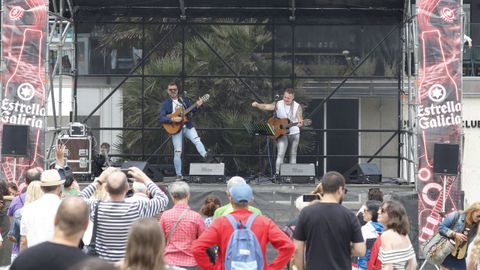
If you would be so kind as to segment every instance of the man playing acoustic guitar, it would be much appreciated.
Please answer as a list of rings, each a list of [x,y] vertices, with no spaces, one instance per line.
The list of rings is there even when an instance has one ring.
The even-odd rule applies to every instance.
[[[288,127],[288,132],[285,136],[277,137],[277,142],[276,175],[279,175],[281,165],[284,161],[285,154],[289,145],[290,145],[290,156],[289,163],[296,163],[297,151],[300,138],[300,127],[302,127],[303,121],[303,110],[299,103],[295,102],[294,99],[295,94],[293,88],[286,88],[283,95],[283,100],[282,100],[268,104],[267,103],[263,104],[253,101],[252,106],[263,110],[267,110],[271,111],[275,110],[274,117],[281,119],[287,119],[292,123],[297,123]]]
[[[163,102],[160,112],[160,121],[168,132],[172,135],[172,141],[174,149],[174,164],[176,175],[176,180],[183,180],[182,175],[182,159],[181,161],[183,137],[184,136],[189,139],[195,146],[199,154],[208,162],[209,158],[207,158],[207,152],[195,128],[190,120],[189,115],[183,115],[177,116],[173,114],[179,109],[186,112],[188,107],[194,113],[199,107],[203,105],[204,99],[200,99],[195,102],[194,108],[191,108],[189,100],[178,95],[178,88],[175,82],[171,82],[168,84],[167,93],[169,98]],[[174,133],[170,132],[169,127],[172,128]],[[178,126],[178,132],[174,128]]]

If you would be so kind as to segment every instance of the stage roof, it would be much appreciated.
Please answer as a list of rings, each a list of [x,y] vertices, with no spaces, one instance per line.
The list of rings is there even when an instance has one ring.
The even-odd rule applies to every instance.
[[[291,16],[312,16],[349,11],[378,12],[397,12],[403,10],[404,6],[404,0],[293,0],[200,0],[96,0],[72,0],[77,14],[86,16],[94,14],[98,14],[127,17],[146,16],[179,18],[183,13],[186,17],[249,17],[276,16],[280,15]]]

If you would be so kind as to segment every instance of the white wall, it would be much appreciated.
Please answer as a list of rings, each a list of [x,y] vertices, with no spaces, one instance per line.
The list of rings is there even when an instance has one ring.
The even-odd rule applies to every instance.
[[[105,78],[84,78],[79,80],[77,94],[78,116],[86,116],[90,114],[111,91],[117,84],[117,82],[106,83]],[[120,106],[122,97],[122,90],[118,89],[102,106],[94,115],[100,117],[100,127],[110,127],[121,128],[123,125],[123,113]],[[62,92],[59,91],[59,83],[58,79],[54,82],[55,90],[55,101],[56,115],[61,117],[57,117],[58,125],[63,127],[69,124],[69,115],[72,110],[72,87],[73,81],[68,77],[63,77],[62,84]],[[122,131],[113,131],[107,130],[100,132],[100,137],[96,139],[98,144],[106,141],[112,145],[119,142],[117,137]],[[52,119],[53,112],[51,95],[48,100],[48,114]],[[53,120],[49,119],[50,126],[53,126]],[[111,153],[116,153],[112,147]],[[50,138],[47,138],[47,143],[49,143]],[[99,144],[95,147],[99,148]]]
[[[398,108],[398,102],[396,97],[362,97],[360,105],[360,129],[398,129]],[[369,133],[360,132],[360,153],[363,155],[372,155],[392,136],[393,132],[367,132]],[[377,164],[383,176],[390,177],[394,177],[397,175],[398,159],[374,159],[371,163]],[[398,139],[394,138],[380,153],[381,156],[394,156],[398,155]],[[369,159],[361,159],[360,164],[365,162]]]
[[[480,201],[480,160],[479,156],[480,150],[480,129],[477,124],[476,128],[464,128],[463,164],[462,169],[462,188],[465,193],[465,205],[469,205],[473,202]],[[463,119],[468,122],[478,120],[480,120],[480,98],[476,97],[463,97]]]

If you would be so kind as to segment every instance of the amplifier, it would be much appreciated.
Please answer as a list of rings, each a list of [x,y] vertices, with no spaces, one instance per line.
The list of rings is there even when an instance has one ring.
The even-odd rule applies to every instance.
[[[315,165],[311,163],[309,164],[291,164],[285,163],[280,165],[280,178],[283,182],[288,183],[315,183]]]
[[[65,144],[65,156],[69,166],[74,174],[91,174],[92,170],[92,161],[91,157],[92,149],[92,140],[91,136],[81,137],[61,136],[57,138],[57,144]]]
[[[190,167],[189,171],[190,181],[200,183],[210,183],[225,182],[225,163],[190,163]]]

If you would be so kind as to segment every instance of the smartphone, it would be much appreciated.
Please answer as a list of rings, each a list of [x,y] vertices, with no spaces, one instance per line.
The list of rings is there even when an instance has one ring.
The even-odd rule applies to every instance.
[[[303,197],[303,201],[306,202],[310,202],[315,200],[319,200],[320,198],[318,194],[304,194]]]
[[[129,169],[127,168],[122,168],[121,170],[127,177],[128,178],[132,177],[129,175]]]

